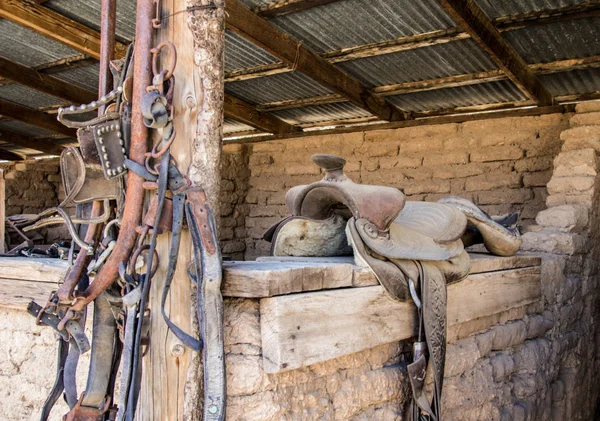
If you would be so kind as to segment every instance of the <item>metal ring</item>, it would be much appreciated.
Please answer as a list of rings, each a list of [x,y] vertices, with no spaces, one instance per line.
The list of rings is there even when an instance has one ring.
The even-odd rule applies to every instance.
[[[171,66],[163,66],[167,68],[167,72],[164,79],[169,79],[173,74],[177,61],[177,54],[176,49],[173,43],[168,41],[160,44],[156,47],[150,50],[152,54],[152,67],[153,75],[159,74],[158,67],[158,57],[160,53],[163,48],[168,48],[171,56]]]

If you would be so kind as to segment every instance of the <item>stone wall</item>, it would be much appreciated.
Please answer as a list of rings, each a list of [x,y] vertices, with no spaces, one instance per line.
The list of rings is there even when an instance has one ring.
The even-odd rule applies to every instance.
[[[310,162],[310,155],[317,153],[330,153],[342,156],[347,159],[346,173],[356,182],[393,186],[403,189],[410,200],[434,201],[449,195],[459,195],[474,201],[491,214],[498,215],[510,212],[520,212],[520,223],[524,226],[532,224],[537,213],[545,207],[546,185],[552,173],[552,163],[561,146],[560,133],[568,127],[568,117],[560,114],[535,117],[503,118],[462,123],[354,133],[252,144],[249,158],[250,168],[249,190],[246,199],[248,215],[245,221],[246,233],[246,260],[268,253],[268,244],[260,239],[267,228],[288,214],[284,201],[285,192],[293,186],[318,180],[321,176],[320,169]]]

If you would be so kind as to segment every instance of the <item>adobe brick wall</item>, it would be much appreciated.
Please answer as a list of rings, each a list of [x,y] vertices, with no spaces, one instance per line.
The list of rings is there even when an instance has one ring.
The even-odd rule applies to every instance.
[[[252,144],[245,153],[249,156],[250,172],[245,212],[246,244],[245,259],[252,259],[268,253],[268,244],[260,239],[265,230],[288,213],[284,203],[285,192],[293,186],[318,180],[321,176],[320,169],[310,162],[310,155],[317,153],[330,153],[342,156],[348,161],[346,172],[356,182],[393,186],[403,189],[410,200],[435,201],[447,195],[458,195],[472,200],[493,216],[511,212],[520,212],[520,222],[524,227],[533,224],[536,213],[545,208],[546,184],[551,178],[553,161],[561,146],[560,133],[569,126],[568,115],[554,114],[536,117],[503,118],[462,123],[354,133]]]

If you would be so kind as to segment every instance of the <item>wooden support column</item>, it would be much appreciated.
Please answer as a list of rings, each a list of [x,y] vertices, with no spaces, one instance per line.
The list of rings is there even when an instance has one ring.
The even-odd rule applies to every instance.
[[[175,81],[173,102],[174,114],[174,126],[177,136],[170,150],[183,174],[187,172],[193,183],[204,187],[211,205],[218,216],[223,110],[223,73],[224,17],[223,0],[215,1],[217,8],[210,8],[212,1],[169,0],[161,2],[162,28],[156,32],[154,45],[169,40],[177,47],[178,59],[174,73]],[[149,308],[151,312],[150,350],[144,359],[143,377],[138,420],[201,420],[202,398],[201,355],[186,348],[168,329],[160,312],[160,302],[168,257],[168,247],[169,233],[158,237],[159,269],[151,285]],[[188,230],[183,230],[177,270],[167,301],[165,310],[173,322],[192,335],[198,335],[194,304],[195,292],[187,275],[187,267],[191,259],[191,242]],[[179,13],[189,8],[193,10],[186,13]],[[165,53],[164,60],[168,62],[169,58]]]
[[[5,207],[5,198],[6,200],[5,191],[5,187],[4,170],[0,169],[0,253],[6,253],[5,242],[5,220],[6,216]]]

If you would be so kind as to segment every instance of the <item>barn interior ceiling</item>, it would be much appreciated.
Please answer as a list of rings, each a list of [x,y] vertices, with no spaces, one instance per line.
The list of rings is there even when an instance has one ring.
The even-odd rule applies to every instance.
[[[491,113],[542,113],[564,111],[569,103],[600,98],[600,1],[550,0],[227,0],[225,67],[225,142],[252,142],[271,139],[301,137],[319,130],[356,130],[366,127],[388,127],[480,118]],[[74,132],[60,125],[55,118],[57,107],[94,100],[98,82],[100,0],[0,0],[0,159],[12,160],[55,154],[74,142]],[[135,32],[135,0],[117,0],[117,57],[122,57]]]

